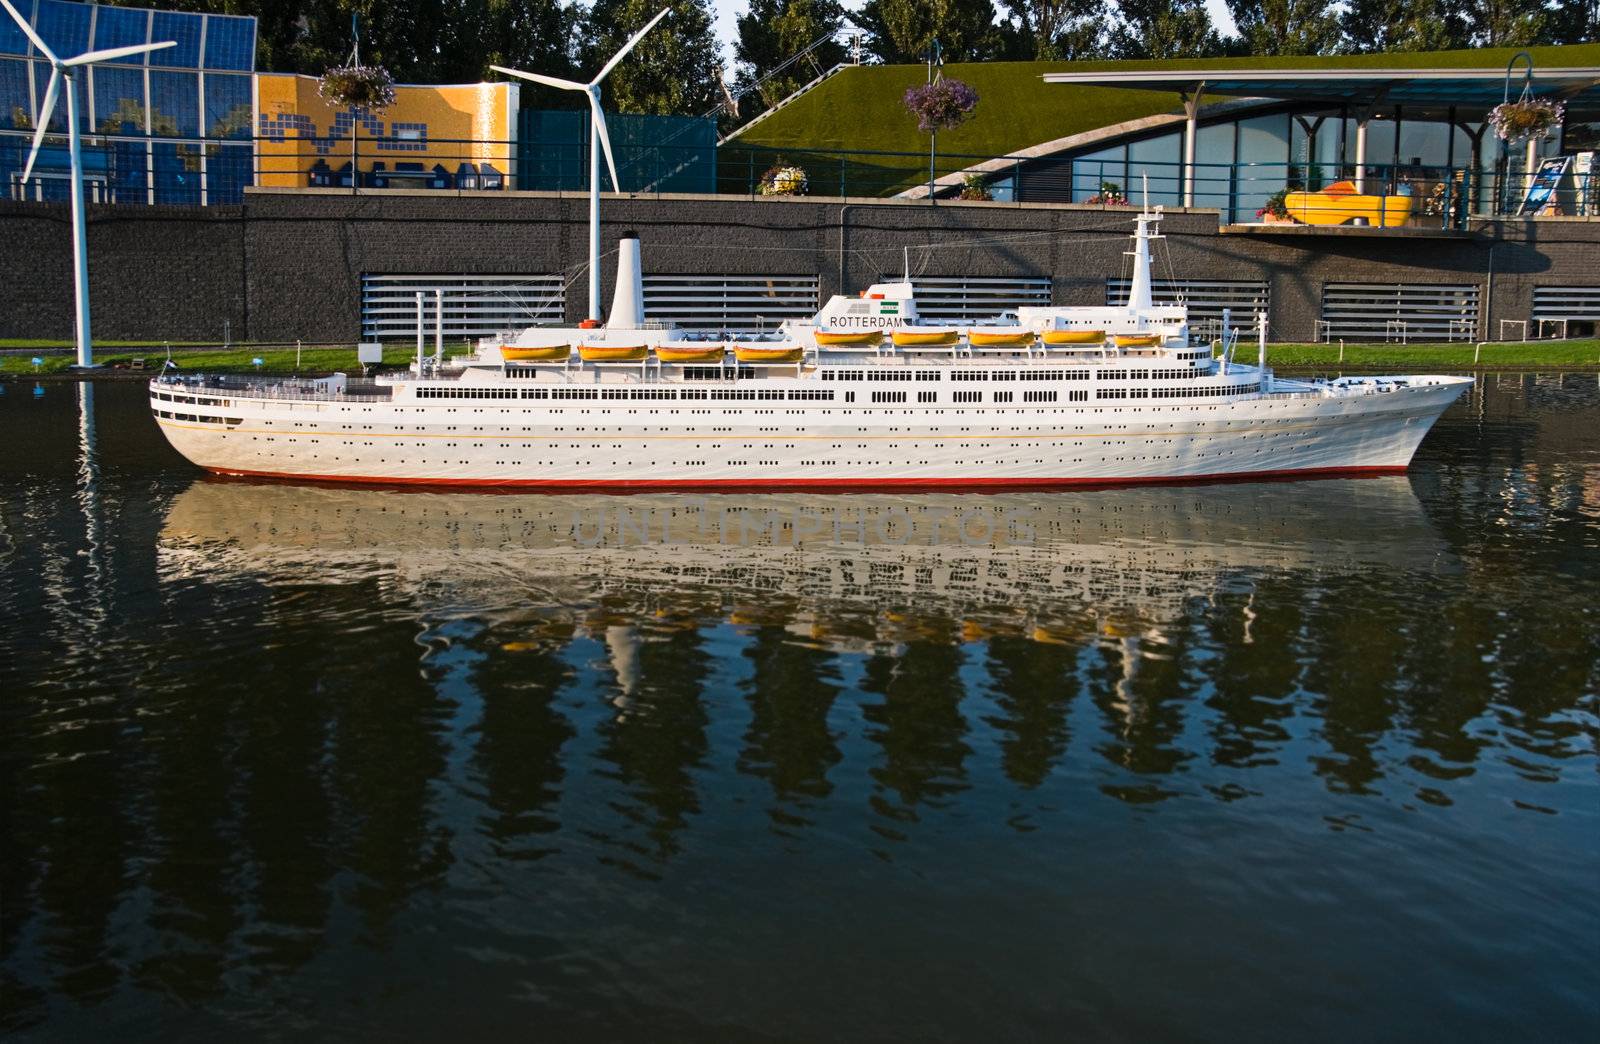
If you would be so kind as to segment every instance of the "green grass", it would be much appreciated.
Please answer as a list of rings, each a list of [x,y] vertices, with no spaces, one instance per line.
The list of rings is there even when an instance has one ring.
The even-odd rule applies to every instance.
[[[939,135],[939,152],[996,157],[1052,140],[1146,116],[1181,110],[1175,92],[1044,84],[1040,78],[1046,72],[1203,68],[1228,68],[1245,70],[1339,68],[1503,68],[1516,49],[1482,49],[1423,53],[1385,53],[1323,57],[1234,58],[1112,62],[995,62],[946,65],[946,75],[969,82],[981,96],[975,115],[963,127]],[[857,66],[844,70],[731,141],[730,146],[743,145],[792,150],[925,152],[929,141],[901,105],[905,89],[926,80],[925,66]],[[1600,65],[1600,43],[1528,49],[1539,68]]]
[[[1268,365],[1281,368],[1302,367],[1386,367],[1401,372],[1419,372],[1426,368],[1465,369],[1478,367],[1600,366],[1600,339],[1532,342],[1493,342],[1484,344],[1479,353],[1473,343],[1460,343],[1347,345],[1342,352],[1339,344],[1268,344]],[[1257,356],[1254,343],[1241,342],[1235,353],[1235,360],[1253,364]]]
[[[358,373],[361,369],[354,346],[335,348],[308,348],[301,350],[298,368],[295,349],[268,349],[245,347],[211,351],[185,351],[173,355],[183,372],[224,372],[247,373],[258,372],[252,361],[255,357],[264,360],[259,372],[275,374],[345,372]],[[20,375],[60,373],[68,370],[76,359],[71,354],[47,355],[36,372],[28,356],[0,356],[0,374]],[[110,369],[133,358],[144,358],[148,373],[153,376],[162,366],[165,354],[158,349],[120,350],[108,345],[103,352],[97,347],[95,358],[97,365]],[[397,344],[384,348],[385,365],[402,366],[415,358],[415,347]],[[446,358],[466,352],[466,344],[445,344]]]

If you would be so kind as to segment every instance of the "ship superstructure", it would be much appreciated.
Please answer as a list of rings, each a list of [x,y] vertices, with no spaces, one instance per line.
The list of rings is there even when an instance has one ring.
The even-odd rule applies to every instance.
[[[151,383],[151,407],[168,440],[189,459],[213,472],[358,482],[605,489],[995,488],[1403,470],[1436,417],[1471,383],[1466,377],[1418,376],[1299,381],[1273,377],[1260,352],[1254,366],[1235,359],[1236,334],[1225,330],[1220,353],[1191,337],[1185,308],[1150,301],[1150,246],[1158,236],[1159,211],[1135,217],[1131,295],[1125,307],[1027,308],[979,325],[943,326],[922,320],[909,279],[874,285],[858,297],[836,296],[812,318],[764,335],[711,339],[647,320],[643,308],[639,242],[624,238],[611,320],[605,326],[537,327],[481,343],[473,356],[448,362],[420,357],[408,372],[370,379],[254,380],[163,375]]]

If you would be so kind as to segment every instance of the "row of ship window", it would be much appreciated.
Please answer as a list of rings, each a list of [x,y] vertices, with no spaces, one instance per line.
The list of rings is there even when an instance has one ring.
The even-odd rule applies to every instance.
[[[1135,379],[1140,380],[1186,379],[1209,375],[1203,368],[1172,368],[1168,369],[1104,369],[1091,371],[1087,369],[1032,369],[950,370],[950,380],[961,382],[992,381],[998,382],[1018,380],[1029,381],[1089,380],[1091,376],[1102,381]],[[826,381],[937,381],[941,379],[941,370],[905,370],[893,371],[832,370],[824,369],[819,372],[820,379]]]
[[[524,388],[519,390],[521,399],[609,399],[640,400],[835,401],[835,392],[830,389],[540,389]],[[1097,400],[1152,399],[1183,398],[1256,393],[1260,384],[1159,388],[1096,388],[1093,398]],[[504,398],[499,389],[445,388],[417,388],[418,399],[455,399]],[[1089,401],[1088,389],[1066,391],[1064,398],[1055,390],[1029,390],[1022,393],[1021,402]],[[908,403],[908,393],[904,391],[872,391],[870,401],[874,403]],[[951,397],[954,403],[978,403],[983,401],[982,391],[953,391]],[[989,396],[992,403],[1014,402],[1012,391],[995,391]],[[917,403],[938,403],[938,393],[933,391],[917,392]],[[854,392],[845,392],[844,402],[854,402]]]
[[[192,396],[176,395],[158,391],[152,392],[152,397],[158,400],[182,404],[197,404],[221,407],[230,406],[230,400]]]
[[[195,422],[234,426],[243,423],[243,418],[231,418],[177,413],[161,410],[154,410],[155,415],[161,418],[183,422]]]

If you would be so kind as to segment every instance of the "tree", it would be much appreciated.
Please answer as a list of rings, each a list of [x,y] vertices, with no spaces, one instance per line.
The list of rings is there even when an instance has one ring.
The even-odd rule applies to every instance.
[[[843,23],[843,10],[837,0],[751,0],[749,11],[737,19],[738,37],[735,47],[736,58],[743,66],[736,79],[740,96],[748,96],[763,109],[772,106],[811,79],[844,60],[846,48],[834,38]],[[807,57],[768,79],[777,69],[814,45],[818,44]]]
[[[1228,7],[1238,30],[1243,49],[1251,55],[1317,55],[1333,52],[1339,41],[1339,21],[1328,0],[1228,0]]]
[[[1004,41],[991,0],[868,0],[859,11],[849,16],[863,31],[866,48],[885,64],[913,64],[926,60],[930,41],[939,40],[944,60],[951,62],[980,61],[1000,56],[1004,49]]]
[[[1106,56],[1106,29],[1105,5],[1097,0],[1002,0],[1011,16],[1017,42],[1010,55],[1020,60],[1085,60]]]
[[[1437,51],[1467,46],[1467,29],[1455,7],[1454,0],[1348,0],[1338,25],[1344,37],[1339,49],[1346,51]]]
[[[607,107],[626,113],[699,116],[722,102],[721,65],[709,0],[595,0],[580,35],[587,40],[580,65],[584,76],[591,76],[665,5],[673,12],[649,33],[606,80]]]
[[[1126,59],[1159,59],[1210,56],[1222,50],[1221,40],[1213,27],[1203,0],[1120,0],[1121,22],[1110,31],[1110,49],[1113,56]]]

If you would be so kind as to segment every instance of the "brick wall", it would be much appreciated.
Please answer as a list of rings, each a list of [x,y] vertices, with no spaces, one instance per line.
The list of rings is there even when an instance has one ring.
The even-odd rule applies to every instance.
[[[509,274],[564,272],[571,278],[566,317],[575,323],[586,311],[587,198],[528,194],[439,195],[251,192],[238,208],[94,208],[90,223],[92,288],[97,338],[218,339],[228,317],[235,335],[267,340],[351,341],[357,336],[362,273]],[[609,305],[616,239],[628,228],[641,233],[647,273],[818,274],[823,294],[850,292],[902,267],[902,248],[910,247],[913,271],[929,275],[1048,276],[1058,304],[1103,304],[1105,279],[1125,273],[1129,214],[1066,206],[940,205],[895,202],[679,197],[604,200],[602,302]],[[1478,222],[1468,235],[1344,235],[1223,231],[1213,212],[1175,212],[1163,224],[1171,270],[1158,250],[1156,278],[1266,279],[1271,285],[1273,339],[1311,339],[1325,282],[1477,282],[1486,302],[1483,329],[1493,334],[1498,319],[1527,317],[1533,286],[1600,282],[1600,221]],[[0,202],[0,337],[71,335],[70,235],[64,206]]]

